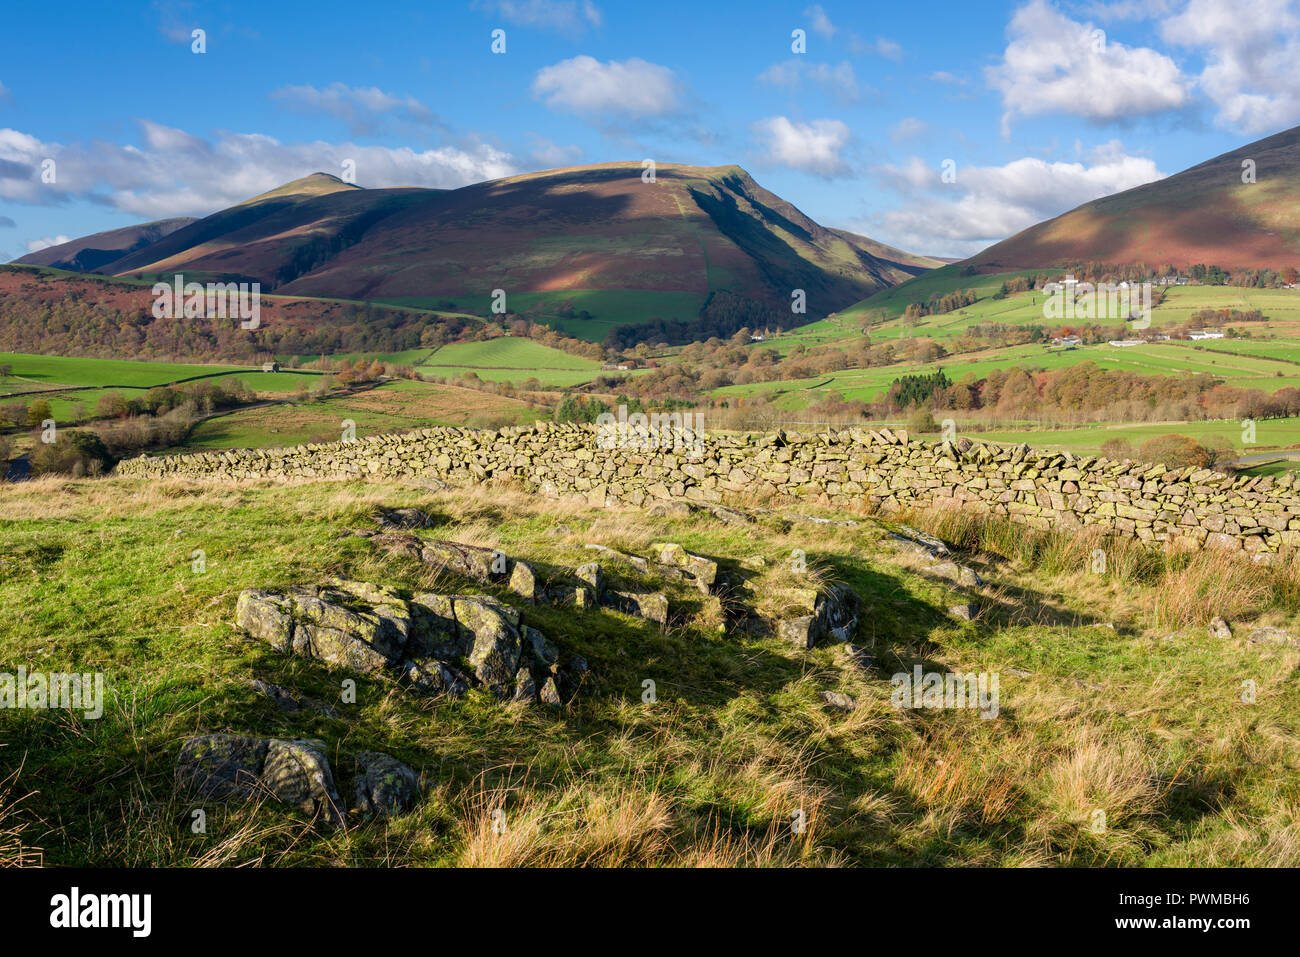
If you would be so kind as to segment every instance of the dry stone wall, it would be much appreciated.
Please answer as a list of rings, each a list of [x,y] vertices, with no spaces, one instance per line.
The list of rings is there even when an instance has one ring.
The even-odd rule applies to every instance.
[[[1300,498],[1292,476],[1231,478],[1207,469],[1184,469],[984,444],[965,439],[936,443],[912,440],[902,431],[860,429],[814,433],[781,432],[760,436],[685,434],[686,440],[656,448],[613,443],[594,426],[541,424],[491,431],[437,428],[372,436],[352,442],[128,459],[117,466],[119,476],[176,477],[363,479],[370,476],[435,478],[455,486],[494,480],[514,481],[544,494],[580,494],[595,504],[645,504],[655,500],[684,499],[716,504],[764,495],[837,505],[870,503],[887,511],[948,506],[979,508],[1041,528],[1095,527],[1155,544],[1274,553],[1300,546]]]

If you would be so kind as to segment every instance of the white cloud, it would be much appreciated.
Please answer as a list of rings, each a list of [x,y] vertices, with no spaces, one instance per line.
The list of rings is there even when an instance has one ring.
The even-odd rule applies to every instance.
[[[551,29],[569,33],[578,32],[588,27],[600,27],[603,22],[602,11],[590,0],[498,0],[486,0],[475,5],[517,26]]]
[[[820,5],[815,4],[804,10],[804,16],[809,18],[812,31],[823,36],[828,40],[832,38],[836,30],[825,11]]]
[[[540,69],[532,84],[533,95],[544,100],[548,107],[583,115],[616,114],[635,116],[664,116],[677,110],[679,103],[679,84],[672,70],[637,58],[603,63],[588,55],[580,55]]]
[[[853,102],[861,97],[853,65],[846,60],[835,66],[825,63],[812,63],[800,57],[793,57],[770,67],[757,77],[760,82],[797,90],[805,78],[821,86],[842,101]]]
[[[1062,14],[1044,0],[1033,0],[1015,13],[1007,30],[1011,37],[1000,64],[986,69],[988,84],[1002,94],[1004,106],[1003,129],[1006,134],[1014,117],[1057,113],[1075,115],[1100,123],[1181,108],[1191,102],[1190,83],[1170,57],[1148,47],[1130,47],[1098,34],[1092,23],[1079,23]]]
[[[906,117],[898,122],[891,130],[891,137],[895,142],[899,142],[917,137],[928,128],[926,123],[916,117]]]
[[[1300,123],[1300,20],[1294,3],[1287,0],[1239,0],[1230,5],[1204,0],[1191,0],[1181,12],[1163,21],[1159,30],[1167,43],[1200,49],[1206,65],[1198,78],[1198,86],[1217,107],[1217,122],[1247,134],[1271,132]]]
[[[192,44],[192,29],[204,26],[196,21],[193,4],[187,0],[154,0],[152,6],[159,19],[159,31],[169,42],[188,45]]]
[[[422,150],[327,142],[283,143],[266,135],[223,132],[211,139],[141,120],[143,146],[99,142],[71,145],[46,143],[16,130],[0,129],[0,199],[37,204],[50,204],[81,198],[146,218],[207,214],[318,170],[340,175],[344,160],[354,160],[358,183],[367,187],[410,186],[452,188],[519,172],[511,155],[487,144],[477,143]],[[54,184],[40,183],[40,163],[45,156],[57,160],[57,176]]]
[[[532,143],[530,155],[539,169],[552,169],[575,165],[582,155],[580,147],[573,145],[561,146],[546,138],[533,133],[526,134]]]
[[[897,62],[901,62],[903,54],[902,48],[898,43],[883,37],[878,37],[871,48],[872,52],[880,56]]]
[[[761,161],[802,171],[829,178],[844,175],[850,172],[849,164],[839,155],[851,138],[849,127],[841,121],[832,119],[819,119],[806,123],[794,122],[783,115],[765,119],[754,124],[753,131],[764,151],[760,158]]]
[[[872,41],[863,40],[859,35],[851,34],[849,44],[851,52],[857,55],[876,55],[897,62],[901,62],[903,58],[903,48],[896,42],[884,37],[878,37]]]
[[[270,96],[294,110],[309,113],[315,112],[330,115],[346,123],[354,133],[362,134],[372,132],[389,116],[424,125],[431,125],[435,118],[429,109],[413,97],[390,94],[375,87],[350,87],[339,81],[322,88],[307,85],[289,85],[274,91]]]
[[[875,170],[882,181],[905,201],[902,206],[852,227],[902,248],[942,255],[967,256],[1039,222],[1054,217],[1080,204],[1163,178],[1163,174],[1150,158],[1129,155],[1117,140],[1093,149],[1085,162],[1050,162],[1034,157],[1021,158],[1001,166],[957,166],[955,183],[943,183],[941,165],[913,156],[901,165],[886,165]]]
[[[71,241],[71,237],[61,234],[55,237],[49,237],[27,240],[26,243],[27,252],[32,253]]]

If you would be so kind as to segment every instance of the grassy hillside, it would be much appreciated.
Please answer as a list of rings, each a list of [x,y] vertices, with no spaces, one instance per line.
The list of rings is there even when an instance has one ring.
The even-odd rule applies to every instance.
[[[481,341],[449,344],[434,351],[416,369],[423,375],[452,379],[470,373],[485,381],[521,383],[533,378],[547,386],[566,387],[590,381],[600,372],[601,363],[564,352],[524,338],[507,336]]]
[[[356,437],[387,431],[441,425],[480,427],[525,424],[552,415],[548,408],[539,408],[520,400],[447,385],[399,380],[352,395],[237,411],[204,421],[194,429],[179,452],[226,448],[278,447],[320,441],[340,441],[346,421],[354,424]]]
[[[105,673],[108,701],[100,721],[61,711],[0,710],[6,767],[16,771],[1,818],[5,855],[40,852],[46,864],[130,865],[947,865],[1297,866],[1294,783],[1300,759],[1295,648],[1247,643],[1246,622],[1295,625],[1298,572],[1205,556],[1164,563],[1118,543],[1103,577],[1089,573],[1091,543],[968,524],[938,527],[988,583],[972,592],[981,609],[974,623],[947,616],[954,592],[873,523],[825,526],[768,515],[749,525],[592,508],[499,490],[441,494],[385,482],[232,486],[57,479],[0,487],[0,599],[7,611],[4,648],[9,664]],[[246,587],[283,588],[339,575],[419,590],[480,593],[484,587],[378,551],[346,530],[371,526],[376,506],[418,506],[434,516],[424,535],[496,547],[534,562],[590,562],[589,542],[643,554],[653,541],[676,541],[743,576],[742,600],[763,608],[799,582],[842,581],[858,591],[870,610],[854,640],[873,658],[864,668],[835,645],[804,651],[727,626],[716,600],[672,582],[665,586],[678,616],[668,631],[613,611],[521,606],[527,619],[590,669],[575,698],[561,709],[499,701],[477,691],[460,698],[419,698],[385,678],[335,671],[244,638],[232,624],[236,595]],[[206,731],[321,738],[345,794],[356,753],[381,749],[422,774],[424,794],[410,813],[328,831],[278,803],[205,802],[207,833],[191,831],[195,801],[177,794],[173,779],[181,740]],[[998,717],[963,709],[898,709],[891,704],[891,676],[917,667],[1000,674]],[[259,677],[333,706],[334,714],[283,712],[247,685]],[[1229,618],[1237,636],[1211,639],[1203,627],[1211,613]],[[341,678],[358,677],[355,704],[340,701]],[[829,707],[821,692],[849,694],[852,710]],[[791,568],[793,550],[806,551],[810,574]],[[1244,678],[1257,688],[1253,704],[1241,700]]]
[[[812,312],[827,312],[936,266],[938,261],[905,253],[851,233],[824,228],[758,184],[740,167],[659,166],[654,182],[643,181],[640,162],[550,170],[452,189],[360,189],[319,173],[191,223],[98,268],[101,273],[140,279],[181,273],[198,280],[233,277],[261,282],[265,291],[317,299],[362,300],[486,313],[494,289],[505,290],[512,310],[596,341],[617,326],[656,319],[694,321],[709,294],[724,290],[788,316],[791,290],[804,289]]]

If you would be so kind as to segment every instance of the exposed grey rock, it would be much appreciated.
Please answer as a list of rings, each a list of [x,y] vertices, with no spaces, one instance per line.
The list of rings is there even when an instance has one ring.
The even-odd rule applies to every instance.
[[[711,591],[718,577],[718,566],[715,561],[690,553],[680,545],[675,543],[657,543],[650,546],[657,557],[659,564],[676,568],[686,573],[694,580],[701,591],[707,594]]]
[[[524,626],[524,651],[533,669],[543,672],[551,672],[557,667],[559,654],[555,646],[538,630],[530,626]]]
[[[848,586],[834,585],[821,590],[805,589],[800,600],[811,613],[776,622],[776,633],[782,641],[804,649],[811,648],[819,641],[848,642],[857,631],[862,604],[860,597]]]
[[[553,707],[561,707],[563,703],[558,691],[554,677],[548,677],[543,684],[539,694],[540,700],[543,704]]]
[[[532,702],[538,700],[538,691],[536,682],[528,668],[522,666],[516,674],[513,698],[517,701]]]
[[[796,522],[821,525],[828,525],[838,527],[858,527],[860,523],[853,520],[839,520],[807,515],[799,513],[783,513],[790,519]]]
[[[950,550],[946,544],[936,537],[906,525],[896,525],[890,533],[891,537],[916,551],[936,557],[945,557],[950,554]]]
[[[945,561],[926,567],[925,572],[950,580],[967,587],[977,587],[983,584],[982,580],[974,570],[968,567],[952,561]]]
[[[657,517],[677,519],[688,519],[691,515],[691,508],[687,503],[675,501],[669,501],[656,504],[647,511],[651,517]]]
[[[604,605],[623,613],[655,622],[663,626],[667,624],[669,612],[669,603],[666,595],[658,592],[644,593],[607,590],[602,599]]]
[[[376,510],[376,523],[380,528],[389,529],[412,529],[429,527],[434,524],[432,518],[425,512],[416,508],[391,508],[381,507]]]
[[[857,701],[849,695],[841,692],[829,691],[822,691],[821,696],[823,700],[831,709],[839,711],[848,712],[854,710],[857,706]]]
[[[599,564],[593,562],[578,567],[574,573],[577,578],[588,585],[597,601],[602,597],[605,587],[605,578],[603,570]]]
[[[754,523],[754,517],[740,510],[719,505],[708,506],[709,513],[716,519],[725,524],[743,525]]]
[[[356,755],[355,808],[365,816],[388,816],[405,813],[413,807],[420,794],[419,777],[410,767],[386,754],[367,751]]]
[[[182,745],[176,772],[177,789],[204,798],[253,797],[264,794],[296,808],[311,817],[336,826],[343,822],[340,802],[322,742],[309,739],[264,739],[241,735],[209,734],[189,738]]]
[[[537,599],[537,581],[536,576],[531,566],[522,561],[514,561],[507,586],[512,592],[531,602]]]
[[[181,747],[176,772],[176,781],[178,789],[203,799],[236,796],[252,796],[259,790],[262,770],[265,763],[269,743],[267,739],[231,734],[204,734],[185,739]]]
[[[1255,644],[1268,644],[1300,647],[1300,638],[1281,628],[1268,626],[1254,629],[1248,637],[1249,642]]]
[[[326,756],[324,743],[313,739],[273,740],[269,741],[265,764],[262,769],[261,782],[278,800],[295,807],[312,818],[337,826],[343,822],[342,803],[336,790],[332,773]]]
[[[806,649],[813,647],[816,639],[814,628],[814,618],[811,614],[791,619],[782,620],[777,622],[777,635],[782,642]]]
[[[515,677],[525,656],[524,630],[518,610],[489,596],[422,594],[405,601],[385,588],[364,583],[336,581],[333,585],[312,589],[297,589],[283,596],[252,589],[242,594],[237,605],[238,623],[254,637],[268,641],[277,649],[363,673],[387,672],[404,676],[413,689],[428,694],[463,694],[473,682],[503,698],[513,694]],[[536,637],[530,640],[530,651],[549,643],[532,629]],[[463,662],[474,673],[471,680],[460,670]]]
[[[967,621],[973,621],[978,613],[978,607],[973,603],[965,602],[949,606],[947,610],[949,615]]]
[[[1221,639],[1229,639],[1233,636],[1231,628],[1224,618],[1217,616],[1210,621],[1207,629],[1210,637]]]

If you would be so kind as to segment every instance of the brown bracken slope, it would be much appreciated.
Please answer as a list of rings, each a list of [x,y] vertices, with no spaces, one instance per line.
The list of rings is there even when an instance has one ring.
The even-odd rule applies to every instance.
[[[1142,263],[1152,267],[1204,264],[1231,268],[1274,268],[1300,265],[1300,126],[1237,149],[1162,180],[1090,202],[1060,216],[1034,226],[977,254],[968,261],[986,271],[1053,267],[1082,262],[1125,264]],[[1253,161],[1255,183],[1242,182],[1246,161]]]

